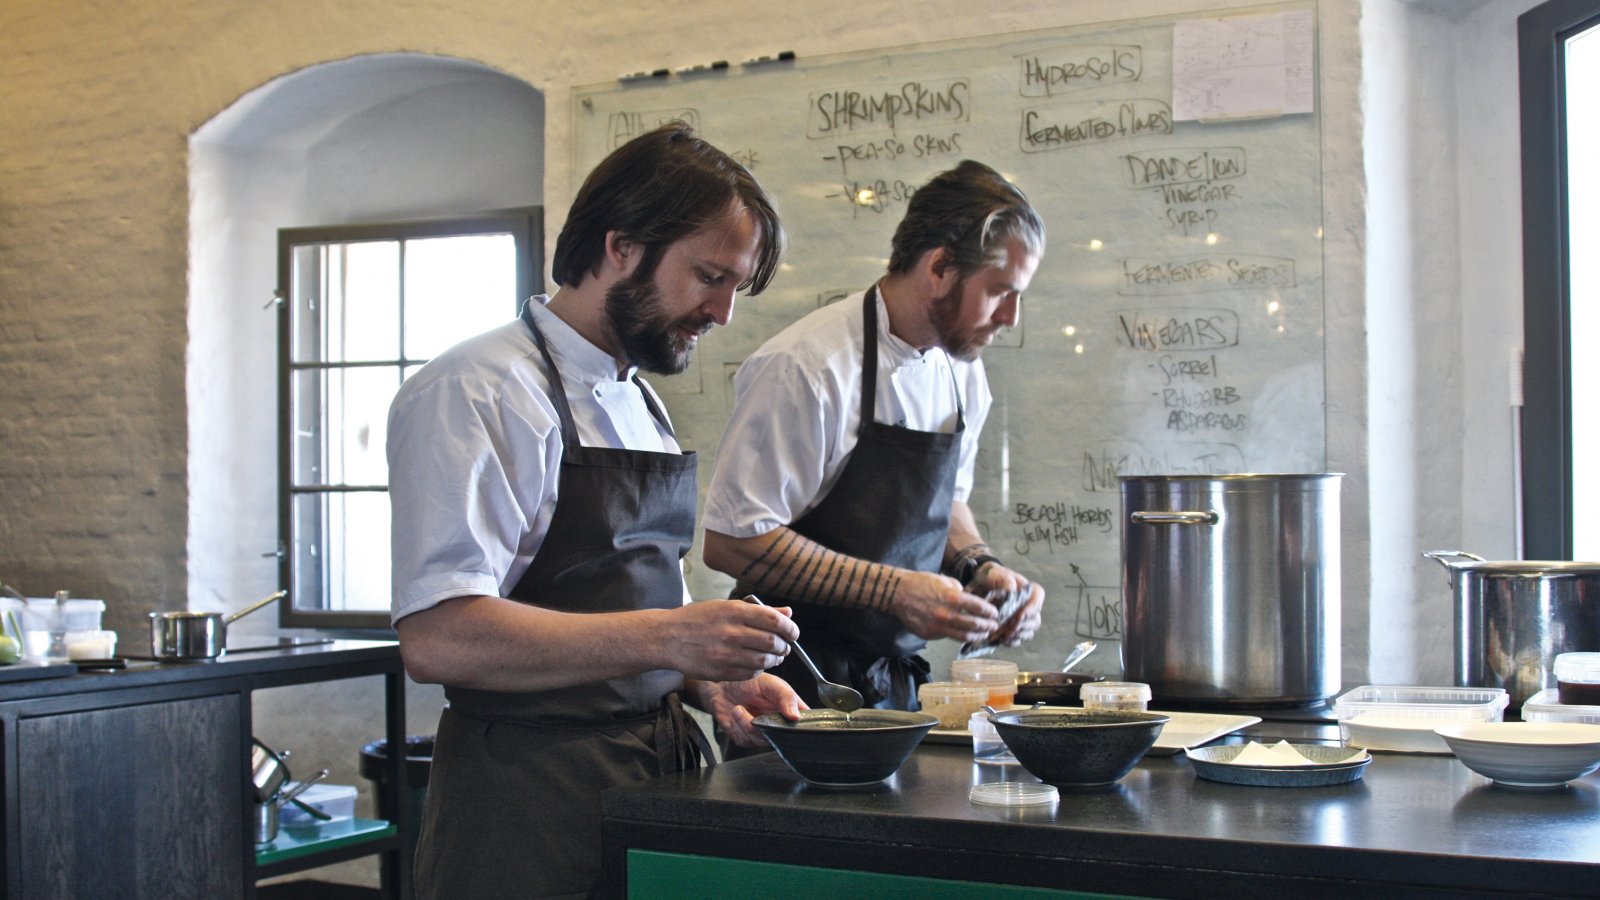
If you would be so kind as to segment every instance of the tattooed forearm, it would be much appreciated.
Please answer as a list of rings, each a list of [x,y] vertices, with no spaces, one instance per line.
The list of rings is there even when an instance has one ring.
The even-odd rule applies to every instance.
[[[889,611],[899,582],[899,573],[892,567],[873,563],[838,553],[786,529],[779,529],[772,540],[735,576],[743,583],[788,601]]]

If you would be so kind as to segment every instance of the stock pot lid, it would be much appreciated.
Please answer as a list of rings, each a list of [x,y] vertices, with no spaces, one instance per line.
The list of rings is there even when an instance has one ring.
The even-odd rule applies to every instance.
[[[1534,577],[1568,575],[1589,575],[1600,574],[1600,562],[1564,561],[1466,561],[1447,563],[1451,569],[1481,574]]]
[[[1154,485],[1170,484],[1177,485],[1212,485],[1226,489],[1247,489],[1251,487],[1275,487],[1287,484],[1300,483],[1307,488],[1316,488],[1345,477],[1342,473],[1240,473],[1234,474],[1191,475],[1121,475],[1119,480],[1124,488],[1133,485],[1147,484]]]

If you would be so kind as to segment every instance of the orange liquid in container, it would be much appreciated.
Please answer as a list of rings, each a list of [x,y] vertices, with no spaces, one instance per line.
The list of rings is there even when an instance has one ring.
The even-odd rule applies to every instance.
[[[1008,687],[1003,685],[989,685],[990,692],[987,704],[992,707],[997,708],[1015,704],[1016,688],[1014,683]]]

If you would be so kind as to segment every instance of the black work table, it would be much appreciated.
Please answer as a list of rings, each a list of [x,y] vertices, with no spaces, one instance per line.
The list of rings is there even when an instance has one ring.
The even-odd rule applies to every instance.
[[[379,675],[385,683],[385,734],[391,747],[403,746],[405,676],[395,642],[324,641],[286,646],[237,646],[216,660],[166,663],[131,658],[121,670],[87,672],[67,663],[44,672],[18,667],[0,687],[0,897],[28,898],[143,897],[255,897],[255,880],[378,853],[386,893],[399,897],[408,886],[409,834],[402,834],[406,799],[404,757],[390,752],[385,776],[397,789],[379,796],[380,826],[394,826],[349,840],[331,840],[290,859],[269,858],[255,843],[254,786],[251,780],[252,692],[261,689]]]
[[[1146,757],[1114,788],[1063,792],[1057,806],[1012,809],[972,805],[968,790],[980,781],[1036,780],[1018,768],[974,765],[969,747],[924,744],[891,780],[867,789],[809,787],[772,753],[610,791],[602,798],[606,870],[624,872],[633,850],[757,861],[745,876],[771,863],[987,883],[969,896],[994,896],[993,884],[1142,896],[1207,897],[1285,892],[1281,896],[1451,896],[1488,893],[1600,897],[1600,772],[1553,791],[1525,791],[1494,786],[1449,756],[1379,753],[1357,783],[1315,788],[1249,787],[1199,780],[1183,756]],[[1337,728],[1269,721],[1248,730],[1274,740],[1337,735]]]

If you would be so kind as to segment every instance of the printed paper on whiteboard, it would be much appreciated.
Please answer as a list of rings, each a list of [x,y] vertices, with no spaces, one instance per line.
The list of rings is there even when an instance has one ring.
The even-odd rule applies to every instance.
[[[1310,9],[1286,13],[1221,19],[1189,20],[1175,23],[1173,38],[1173,113],[1176,120],[1210,120],[1313,112],[1313,18]]]

